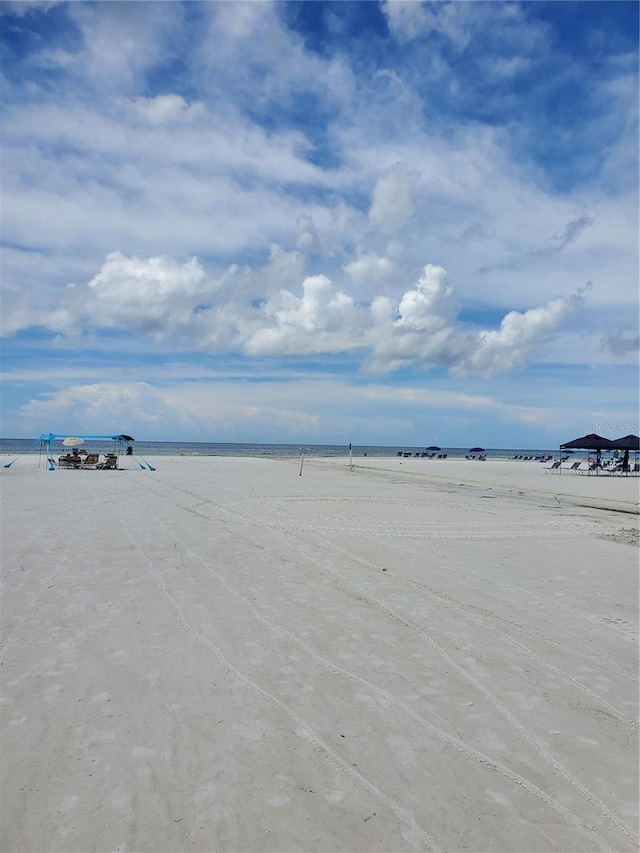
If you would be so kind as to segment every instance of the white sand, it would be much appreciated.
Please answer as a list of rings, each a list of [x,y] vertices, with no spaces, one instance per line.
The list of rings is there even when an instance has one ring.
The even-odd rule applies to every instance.
[[[2,853],[53,851],[238,851],[242,853],[360,851],[633,851],[638,845],[638,479],[546,475],[538,463],[358,458],[352,472],[345,460],[306,460],[300,477],[298,460],[156,457],[157,472],[141,471],[131,459],[125,471],[45,471],[30,457],[1,472],[2,506]]]

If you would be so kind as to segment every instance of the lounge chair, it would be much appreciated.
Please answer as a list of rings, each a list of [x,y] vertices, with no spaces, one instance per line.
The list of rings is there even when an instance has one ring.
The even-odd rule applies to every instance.
[[[625,466],[621,463],[607,469],[606,472],[608,474],[616,474],[625,472]]]
[[[101,469],[117,469],[117,464],[118,460],[116,455],[111,454],[107,454],[103,463],[96,465],[96,468]]]
[[[581,462],[582,461],[577,461],[572,464],[569,469],[571,471],[576,471],[580,468]]]
[[[96,453],[92,454],[87,454],[82,464],[82,467],[94,467],[98,464],[99,460],[99,454]]]
[[[547,471],[554,471],[559,469],[561,465],[561,460],[556,460],[552,465],[545,469]]]

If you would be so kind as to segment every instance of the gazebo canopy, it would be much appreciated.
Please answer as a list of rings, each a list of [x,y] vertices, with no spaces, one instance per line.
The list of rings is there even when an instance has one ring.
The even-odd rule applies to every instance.
[[[640,451],[640,438],[635,435],[631,434],[622,438],[614,440],[613,443],[616,449],[625,450]]]
[[[134,438],[128,435],[123,434],[115,435],[111,434],[105,435],[85,435],[64,433],[60,434],[49,433],[47,434],[43,433],[36,441],[48,442],[66,438],[72,435],[77,438],[85,440],[111,440],[123,442],[129,442],[134,441]]]
[[[599,450],[607,450],[620,449],[621,446],[615,442],[596,434],[589,434],[560,445],[560,450],[573,448],[576,449]]]
[[[132,436],[124,434],[88,435],[71,435],[68,433],[57,434],[51,433],[43,433],[33,442],[32,448],[38,444],[48,444],[49,448],[49,470],[55,470],[55,465],[52,457],[54,441],[61,441],[68,446],[83,444],[85,440],[96,440],[100,441],[111,440],[117,443],[118,448],[128,448],[127,452],[131,453],[131,443],[135,440]],[[18,458],[24,454],[20,453],[15,459],[3,465],[4,468],[10,468]],[[155,468],[147,463],[150,470],[155,470]]]

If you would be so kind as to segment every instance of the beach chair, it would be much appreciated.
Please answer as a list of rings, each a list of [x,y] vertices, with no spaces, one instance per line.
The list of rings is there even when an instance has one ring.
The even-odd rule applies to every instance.
[[[111,454],[107,454],[103,463],[96,465],[96,468],[104,470],[105,469],[117,469],[117,456]]]
[[[552,465],[545,469],[545,470],[550,471],[554,471],[559,469],[561,465],[561,460],[556,460]]]
[[[90,453],[86,455],[81,467],[94,467],[98,464],[99,460],[99,454],[95,453]]]
[[[580,468],[581,462],[582,461],[577,461],[572,464],[569,469],[571,471],[576,471]]]

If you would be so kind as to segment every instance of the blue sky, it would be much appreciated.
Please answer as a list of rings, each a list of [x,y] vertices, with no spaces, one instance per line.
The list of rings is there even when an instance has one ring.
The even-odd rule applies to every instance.
[[[27,438],[45,432],[125,432],[145,440],[176,440],[545,448],[593,430],[612,437],[638,431],[638,3],[614,2],[513,3],[319,2],[0,3],[2,59],[2,436]]]

